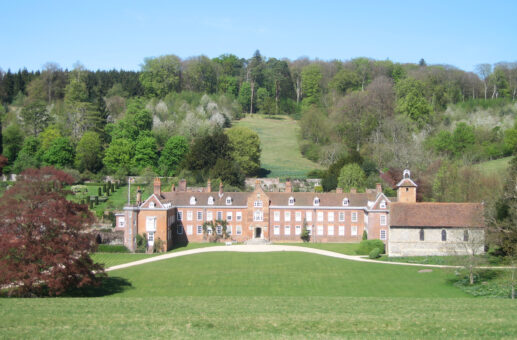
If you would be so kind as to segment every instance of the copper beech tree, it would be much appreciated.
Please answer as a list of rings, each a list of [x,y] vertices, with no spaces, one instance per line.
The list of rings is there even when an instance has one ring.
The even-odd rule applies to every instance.
[[[94,219],[86,206],[66,200],[67,191],[63,187],[73,182],[72,177],[62,171],[49,167],[39,169],[29,169],[20,174],[15,185],[5,192],[0,202],[0,287],[7,290],[9,295],[27,296],[48,294],[59,295],[68,289],[97,283],[97,275],[103,271],[102,266],[93,262],[89,255],[96,247],[93,236],[86,231]]]

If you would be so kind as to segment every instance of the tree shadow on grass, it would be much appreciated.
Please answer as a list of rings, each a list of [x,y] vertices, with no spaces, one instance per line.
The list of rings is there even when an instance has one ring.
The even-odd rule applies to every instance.
[[[87,286],[79,288],[75,288],[68,291],[62,296],[67,297],[102,297],[120,293],[133,288],[132,284],[126,279],[121,277],[101,277],[99,286]]]
[[[271,173],[271,170],[265,169],[266,168],[261,168],[257,171],[256,176],[259,178],[264,178]]]

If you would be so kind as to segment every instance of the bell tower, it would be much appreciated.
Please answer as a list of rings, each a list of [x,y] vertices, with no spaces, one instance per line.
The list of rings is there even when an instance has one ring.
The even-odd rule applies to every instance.
[[[403,177],[401,181],[397,185],[397,201],[404,203],[416,203],[416,193],[417,185],[410,177],[410,172],[407,168],[403,173]]]

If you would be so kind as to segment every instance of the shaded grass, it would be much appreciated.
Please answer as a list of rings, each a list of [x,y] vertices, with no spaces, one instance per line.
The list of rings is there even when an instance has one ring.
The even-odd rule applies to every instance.
[[[484,162],[474,165],[475,168],[487,175],[495,174],[504,175],[505,175],[505,173],[508,168],[509,163],[512,157],[504,157],[506,158],[502,158],[494,160]]]
[[[142,297],[147,296],[305,296],[422,297],[466,297],[467,295],[452,285],[452,273],[440,270],[434,270],[429,273],[418,273],[419,267],[393,266],[371,263],[361,263],[311,254],[292,252],[280,252],[278,253],[213,253],[199,254],[165,260],[110,272],[110,275],[126,279],[133,285],[133,289],[127,290],[116,296]]]
[[[19,299],[0,299],[0,332],[4,338],[46,338],[50,339],[119,338],[137,339],[148,338],[179,339],[190,338],[241,338],[245,339],[298,338],[395,338],[399,339],[436,338],[517,338],[515,323],[517,309],[514,302],[489,299],[389,298],[306,297],[153,297],[149,298]]]
[[[267,177],[279,177],[283,178],[288,177],[305,177],[309,171],[323,168],[318,164],[313,162],[303,157],[298,144],[298,139],[299,127],[296,121],[287,116],[275,116],[275,119],[271,119],[264,116],[254,114],[234,123],[237,126],[245,126],[257,132],[260,138],[262,151],[261,160],[261,166],[266,169],[271,171]]]

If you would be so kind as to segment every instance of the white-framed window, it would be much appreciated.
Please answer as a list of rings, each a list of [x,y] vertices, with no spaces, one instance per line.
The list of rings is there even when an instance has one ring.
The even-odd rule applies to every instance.
[[[187,211],[187,221],[192,221],[193,219],[193,212],[191,211]]]
[[[301,227],[300,225],[296,225],[295,228],[295,235],[301,235]]]
[[[280,235],[280,226],[276,225],[275,227],[274,225],[274,235]]]
[[[149,245],[153,245],[154,243],[154,232],[149,232],[148,235],[148,241]]]
[[[344,222],[345,220],[345,212],[339,212],[339,220],[340,222]]]
[[[232,221],[233,215],[233,213],[231,212],[227,212],[227,221]]]
[[[387,215],[382,214],[384,215],[380,215],[380,225],[384,226],[387,225],[386,216]]]
[[[258,210],[254,212],[254,221],[263,221],[263,212],[259,210]]]
[[[236,212],[236,221],[242,221],[242,212]]]
[[[155,206],[156,206],[154,202],[150,202],[149,204],[149,208],[155,208]]]
[[[221,220],[223,219],[223,215],[222,211],[218,211],[217,214],[217,220]]]
[[[285,211],[287,212],[284,212],[284,221],[290,221],[291,219],[291,213],[289,211]]]
[[[382,200],[384,201],[381,201],[380,206],[381,209],[385,209],[386,207],[386,201]]]
[[[177,214],[177,219],[178,221],[182,221],[183,213],[182,211],[178,211]]]
[[[345,226],[339,226],[338,229],[338,235],[340,236],[344,236],[345,234]]]
[[[197,219],[198,221],[202,221],[203,219],[203,212],[201,211],[197,211]]]
[[[317,212],[317,221],[319,222],[323,222],[324,220],[324,213],[322,212]]]
[[[280,211],[275,211],[274,214],[274,220],[275,222],[279,222],[280,220]]]
[[[300,222],[302,221],[302,213],[300,211],[296,211],[298,212],[295,212],[295,221]]]
[[[290,226],[288,225],[286,225],[284,229],[284,235],[290,235]]]
[[[190,205],[195,205],[196,203],[196,199],[193,195],[190,199]]]
[[[214,204],[214,200],[213,196],[209,196],[208,201],[208,203],[207,201],[208,205],[212,205]]]
[[[387,236],[386,231],[387,230],[380,230],[380,239],[382,240],[386,240],[386,234]]]
[[[310,226],[307,226],[307,230],[310,236],[311,235],[312,237],[312,226],[308,225]]]
[[[329,225],[328,228],[328,230],[327,235],[329,236],[333,236],[334,234],[334,227],[333,225]]]
[[[227,229],[226,230],[228,235],[231,235],[232,233],[232,227],[231,225],[227,225]]]
[[[357,226],[351,226],[351,235],[353,236],[357,236]]]
[[[344,207],[345,206],[348,206],[349,204],[349,199],[348,198],[344,198],[342,203]]]
[[[193,233],[193,226],[191,225],[187,225],[187,235],[192,235]]]
[[[199,225],[197,227],[197,235],[199,235],[203,234],[203,227]]]
[[[313,201],[313,205],[315,206],[319,206],[320,202],[320,199],[317,197],[315,197]]]
[[[167,231],[167,239],[170,240],[172,239],[172,232],[171,228],[168,228]]]
[[[232,203],[232,198],[231,197],[227,197],[226,200],[226,205],[231,205]]]
[[[351,215],[351,221],[353,222],[357,222],[358,220],[358,213],[356,212],[352,212]]]
[[[317,235],[321,235],[320,236],[324,234],[324,229],[323,225],[318,225],[317,228]]]
[[[306,214],[306,221],[311,222],[312,220],[312,213],[311,211],[307,211]]]
[[[213,212],[211,211],[207,211],[206,215],[207,221],[212,221],[213,219]]]
[[[157,218],[154,216],[149,216],[147,217],[146,218],[146,231],[149,232],[155,232],[156,230],[156,224]]]
[[[222,226],[216,226],[216,231],[217,235],[222,235]]]
[[[208,226],[207,229],[207,233],[208,235],[212,235],[213,233],[212,227]]]
[[[260,200],[256,200],[258,201],[254,201],[254,207],[263,207],[263,202]]]
[[[236,227],[236,235],[242,235],[242,226],[238,225]]]
[[[179,235],[183,234],[183,226],[181,225],[179,225],[177,230],[177,234]]]
[[[290,197],[288,201],[288,205],[291,206],[293,206],[295,202],[295,201],[294,197]]]
[[[125,217],[119,217],[119,227],[124,227],[125,225]]]
[[[335,216],[334,212],[328,212],[328,222],[334,222],[334,216]]]

